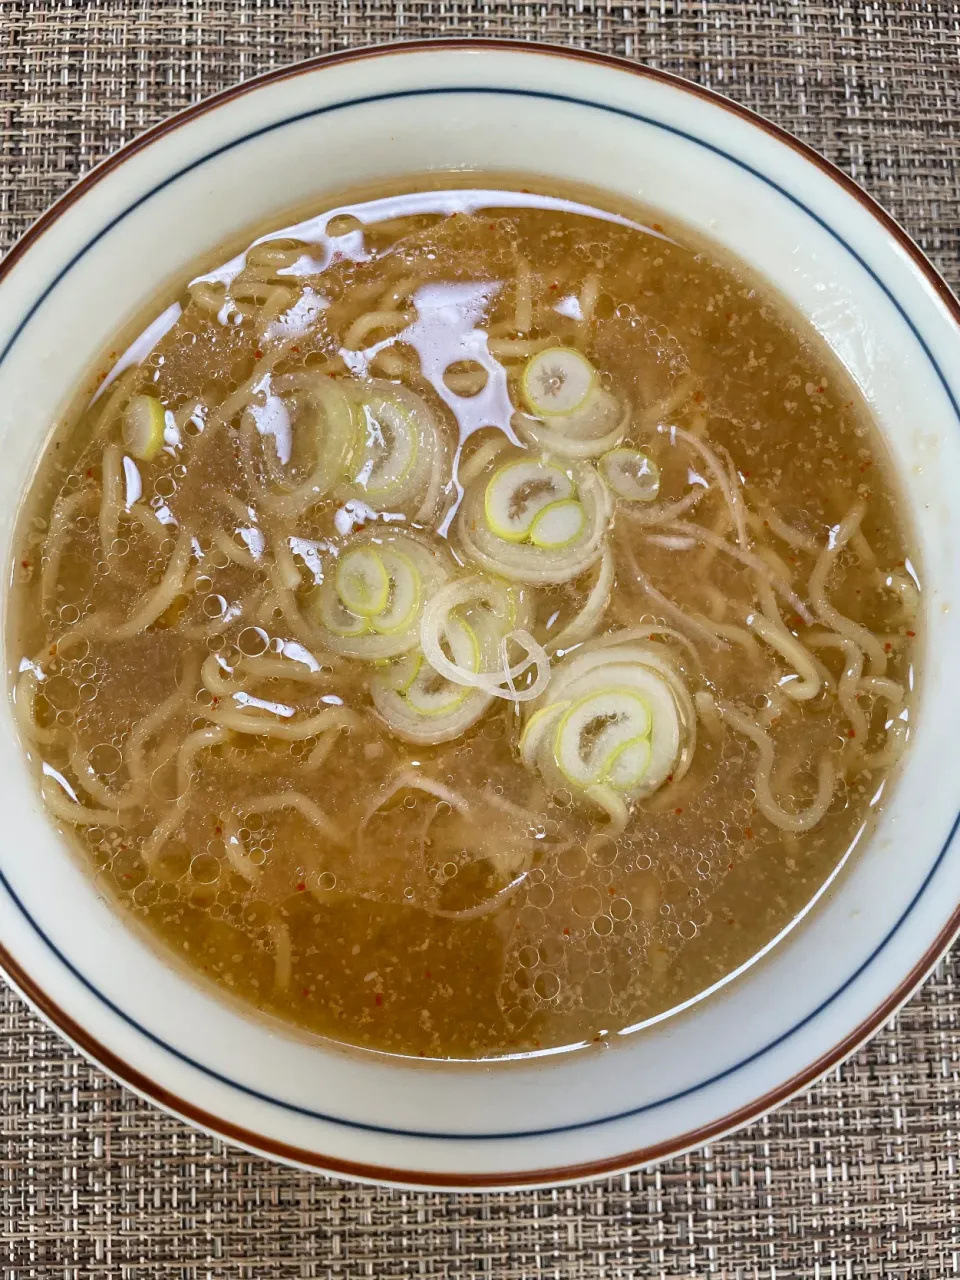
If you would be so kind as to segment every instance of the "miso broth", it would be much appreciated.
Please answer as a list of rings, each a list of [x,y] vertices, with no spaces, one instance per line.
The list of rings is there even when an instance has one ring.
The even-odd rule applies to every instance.
[[[223,249],[155,307],[163,320],[118,360],[119,342],[54,437],[25,503],[11,593],[15,712],[49,810],[103,887],[181,961],[247,1004],[316,1034],[372,1049],[428,1058],[498,1056],[593,1041],[641,1024],[706,990],[763,948],[805,908],[869,825],[907,740],[919,594],[902,503],[866,407],[817,334],[741,264],[658,215],[588,191],[537,194],[512,182],[451,175],[325,201],[299,221]]]

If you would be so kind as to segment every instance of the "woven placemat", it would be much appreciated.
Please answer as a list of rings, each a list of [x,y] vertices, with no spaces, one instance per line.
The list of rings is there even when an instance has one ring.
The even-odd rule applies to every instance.
[[[0,995],[0,1276],[82,1280],[361,1277],[629,1280],[635,1277],[942,1277],[960,1272],[960,1089],[960,957],[952,956],[901,1014],[850,1062],[800,1099],[730,1139],[654,1170],[560,1191],[455,1196],[354,1188],[248,1157],[156,1111],[85,1063],[5,990]],[[439,35],[490,35],[554,41],[627,55],[708,84],[781,123],[844,167],[905,224],[955,287],[960,281],[960,7],[957,3],[659,0],[315,0],[0,0],[0,251],[90,165],[169,113],[228,84],[309,54],[363,43]]]

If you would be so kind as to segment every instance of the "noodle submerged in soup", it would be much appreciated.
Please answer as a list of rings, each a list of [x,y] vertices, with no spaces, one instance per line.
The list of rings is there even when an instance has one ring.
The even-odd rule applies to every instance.
[[[580,1043],[637,1025],[701,993],[760,950],[805,907],[862,833],[906,740],[919,583],[908,558],[901,507],[864,406],[817,337],[739,266],[679,228],[553,196],[451,187],[362,200],[260,238],[238,257],[193,279],[145,338],[120,360],[49,451],[25,510],[13,585],[16,712],[49,808],[114,895],[190,966],[255,1007],[342,1042],[412,1055],[476,1057]]]

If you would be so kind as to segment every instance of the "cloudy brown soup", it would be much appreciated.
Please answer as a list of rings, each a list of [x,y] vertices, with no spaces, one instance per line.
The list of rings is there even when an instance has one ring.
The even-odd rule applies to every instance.
[[[751,958],[801,913],[867,831],[908,737],[919,591],[902,502],[865,404],[814,331],[744,267],[660,215],[597,195],[459,175],[319,201],[301,220],[214,253],[154,307],[146,337],[108,351],[49,445],[21,514],[8,636],[16,714],[48,808],[99,883],[177,959],[245,1004],[325,1037],[392,1053],[440,1058],[507,1055],[612,1038],[702,993]]]

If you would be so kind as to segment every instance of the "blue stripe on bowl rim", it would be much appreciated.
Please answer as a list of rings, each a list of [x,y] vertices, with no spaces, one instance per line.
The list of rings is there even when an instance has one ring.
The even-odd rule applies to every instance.
[[[925,878],[901,915],[863,962],[836,990],[793,1026],[755,1052],[694,1085],[633,1108],[592,1119],[544,1128],[514,1131],[460,1132],[405,1129],[345,1118],[279,1099],[239,1082],[199,1062],[150,1031],[101,992],[60,949],[38,923],[0,869],[0,883],[28,925],[73,977],[112,1013],[154,1045],[200,1073],[247,1096],[293,1114],[355,1130],[399,1137],[460,1142],[521,1140],[583,1130],[627,1120],[675,1103],[706,1089],[759,1060],[802,1030],[851,987],[897,934],[926,891],[945,858],[960,826],[960,811]],[[469,95],[525,98],[583,107],[644,124],[681,138],[728,161],[770,187],[811,219],[851,256],[883,292],[908,327],[936,375],[960,425],[960,403],[917,325],[880,276],[837,230],[793,193],[752,165],[711,142],[642,113],[570,95],[508,87],[450,85],[366,95],[299,112],[246,133],[179,168],[138,197],[94,234],[66,263],[23,315],[0,354],[1,367],[28,323],[57,285],[98,242],[141,205],[191,171],[247,142],[305,120],[356,107],[411,98]]]

